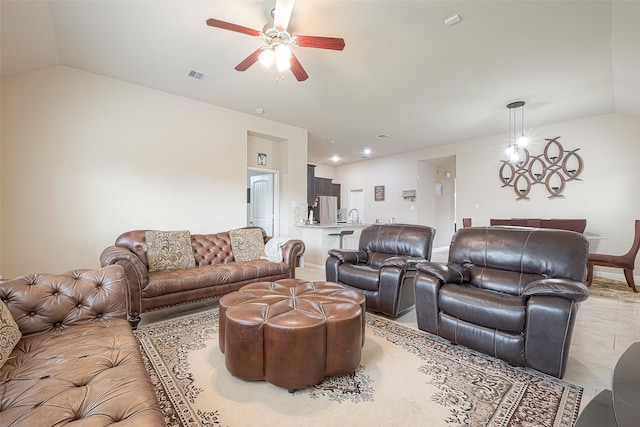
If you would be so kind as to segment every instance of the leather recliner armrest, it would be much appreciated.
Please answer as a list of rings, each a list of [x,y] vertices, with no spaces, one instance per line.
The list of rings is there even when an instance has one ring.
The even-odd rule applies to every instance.
[[[418,263],[425,262],[426,260],[420,257],[402,256],[393,257],[389,258],[382,263],[381,267],[389,267],[389,266],[401,268],[415,268]]]
[[[547,278],[534,281],[526,285],[523,290],[522,295],[527,297],[534,296],[549,296],[560,297],[572,300],[576,302],[580,302],[586,300],[589,294],[588,289],[583,283],[569,279],[555,278]]]
[[[423,263],[418,263],[416,267],[418,271],[435,277],[445,283],[454,283],[459,284],[470,281],[470,277],[467,269],[462,264],[439,262],[421,262]]]
[[[338,249],[331,249],[328,253],[329,255],[337,258],[343,263],[353,264],[366,263],[368,258],[367,252],[360,250]]]

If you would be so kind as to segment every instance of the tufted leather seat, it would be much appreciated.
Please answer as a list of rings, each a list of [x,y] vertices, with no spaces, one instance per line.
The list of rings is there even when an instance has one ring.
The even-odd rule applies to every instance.
[[[334,376],[354,372],[359,366],[365,331],[365,298],[360,294],[331,282],[311,282],[298,279],[285,279],[273,283],[261,282],[249,285],[220,299],[219,334],[219,346],[225,357],[226,367],[233,375],[246,380],[266,380],[272,384],[292,390],[311,386],[319,382],[326,376]]]
[[[150,272],[145,237],[147,230],[136,230],[121,234],[116,240],[115,245],[107,247],[102,253],[100,260],[102,266],[117,264],[124,268],[128,286],[128,319],[134,329],[140,321],[140,314],[150,311],[202,300],[216,298],[239,289],[247,284],[263,280],[273,281],[281,279],[295,277],[295,269],[298,259],[303,255],[305,248],[301,240],[291,239],[281,247],[283,258],[282,262],[274,262],[263,259],[243,262],[235,262],[229,232],[223,232],[212,234],[191,234],[191,241],[196,267],[171,270]],[[265,244],[270,238],[261,230]]]
[[[520,366],[526,366],[557,377],[562,377],[566,368],[573,327],[579,303],[588,297],[587,287],[581,283],[587,266],[588,243],[583,235],[573,231],[512,227],[477,227],[460,229],[453,237],[449,252],[449,260],[445,263],[426,262],[418,264],[415,284],[416,312],[418,327],[422,330]]]
[[[0,369],[0,425],[25,427],[59,425],[75,422],[95,426],[165,426],[164,418],[159,408],[151,382],[143,365],[137,342],[126,319],[124,274],[121,266],[111,266],[97,270],[75,270],[56,275],[46,274],[33,274],[0,284],[0,298],[8,307],[23,335],[7,361]]]

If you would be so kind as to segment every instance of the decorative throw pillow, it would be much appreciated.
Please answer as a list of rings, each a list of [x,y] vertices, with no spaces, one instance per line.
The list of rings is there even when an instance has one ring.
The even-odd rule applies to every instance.
[[[247,229],[238,229],[230,231],[231,246],[235,261],[248,261],[260,259],[260,257],[265,255],[265,246],[261,228],[249,228]]]
[[[149,266],[149,271],[170,270],[195,267],[195,261],[189,231],[147,231],[145,236],[147,247],[147,255]]]
[[[4,303],[0,300],[0,367],[2,367],[8,359],[13,349],[20,339],[22,335],[18,327],[9,310]]]

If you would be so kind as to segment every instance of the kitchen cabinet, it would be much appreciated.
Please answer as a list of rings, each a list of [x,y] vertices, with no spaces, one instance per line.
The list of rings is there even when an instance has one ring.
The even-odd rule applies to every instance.
[[[315,165],[309,165],[308,163],[307,168],[307,203],[309,206],[313,204],[315,197],[316,193],[315,188]]]

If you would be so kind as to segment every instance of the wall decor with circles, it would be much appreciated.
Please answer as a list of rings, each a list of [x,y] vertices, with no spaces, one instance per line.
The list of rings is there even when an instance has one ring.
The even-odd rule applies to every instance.
[[[583,170],[583,160],[577,152],[580,148],[566,151],[559,141],[559,137],[545,139],[547,143],[542,154],[532,156],[526,148],[520,148],[521,152],[520,160],[515,161],[503,160],[499,172],[502,187],[512,187],[516,195],[516,200],[529,200],[528,196],[533,186],[537,184],[543,184],[549,194],[548,199],[562,197],[568,181],[580,180],[579,176]]]

